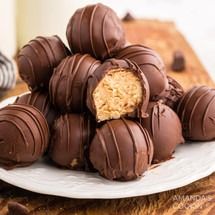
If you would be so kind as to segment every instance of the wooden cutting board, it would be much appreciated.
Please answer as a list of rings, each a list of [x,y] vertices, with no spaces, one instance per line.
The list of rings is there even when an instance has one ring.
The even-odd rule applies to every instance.
[[[214,83],[208,74],[193,50],[184,37],[177,29],[173,22],[161,22],[157,20],[140,20],[138,21],[126,22],[124,25],[126,32],[128,41],[132,43],[141,43],[154,49],[160,54],[163,59],[165,63],[168,75],[169,75],[176,79],[186,89],[187,89],[194,85],[205,85],[214,86]],[[187,64],[186,70],[182,72],[175,72],[171,70],[171,66],[173,51],[180,50],[184,53]]]
[[[184,187],[170,191],[152,195],[140,197],[111,200],[80,200],[63,198],[37,194],[14,187],[0,181],[0,215],[7,215],[7,206],[9,201],[16,201],[26,206],[32,215],[70,215],[74,214],[79,215],[112,215],[117,214],[121,215],[154,214],[158,214],[191,215],[200,215],[204,214],[215,215],[215,174]],[[163,58],[165,62],[168,74],[178,80],[186,90],[194,85],[203,85],[215,86],[210,77],[190,46],[182,35],[178,31],[173,23],[169,22],[162,22],[155,20],[139,20],[130,22],[124,23],[128,40],[133,43],[141,43],[151,47],[158,51]],[[182,72],[173,72],[170,67],[172,60],[172,53],[176,50],[182,50],[186,58],[187,64],[186,70]],[[22,93],[28,89],[24,83],[19,83],[15,89],[7,93],[4,98]]]

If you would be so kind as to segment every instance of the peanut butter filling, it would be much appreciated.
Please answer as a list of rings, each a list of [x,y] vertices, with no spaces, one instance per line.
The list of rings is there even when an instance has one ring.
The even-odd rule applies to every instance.
[[[93,98],[96,109],[96,116],[98,121],[102,121],[112,119],[117,119],[124,115],[134,112],[142,100],[143,98],[143,92],[140,80],[131,70],[125,69],[120,68],[118,69],[114,69],[110,70],[100,82],[96,88],[93,93]]]

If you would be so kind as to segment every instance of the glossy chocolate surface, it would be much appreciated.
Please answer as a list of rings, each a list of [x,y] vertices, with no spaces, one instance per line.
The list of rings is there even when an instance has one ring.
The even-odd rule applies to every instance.
[[[50,81],[49,90],[50,98],[53,105],[63,113],[68,112],[80,113],[86,110],[86,98],[87,82],[89,77],[95,70],[100,64],[100,62],[87,54],[84,55],[78,54],[73,55],[73,56],[65,58],[61,63],[55,70],[53,75]]]
[[[70,55],[69,51],[61,40],[58,36],[44,37],[39,36],[32,40],[21,49],[18,55],[17,61],[18,65],[19,73],[21,77],[28,85],[31,90],[36,90],[42,88],[48,88],[49,81],[54,69],[66,56]]]
[[[200,86],[198,87],[194,87],[189,90],[182,98],[177,108],[177,112],[182,123],[184,137],[188,140],[192,140],[201,141],[211,140],[215,139],[215,89],[205,86]]]
[[[178,104],[180,100],[184,94],[184,92],[183,88],[176,80],[169,76],[167,76],[168,81],[169,85],[168,89],[164,90],[160,95],[152,97],[151,100],[152,101],[157,101],[161,100],[163,103],[164,104],[168,106],[174,110],[176,110]]]
[[[98,3],[99,4],[89,5],[83,8],[78,9],[71,18],[68,24],[66,33],[68,42],[71,49],[73,53],[80,53],[84,54],[88,53],[89,54],[97,59],[103,60],[111,57],[119,50],[125,45],[125,33],[121,21],[117,16],[115,12],[110,8],[102,4]]]
[[[33,106],[43,113],[43,114],[47,121],[50,127],[51,127],[58,114],[56,110],[55,110],[50,102],[49,96],[47,92],[39,91],[33,91],[35,92],[31,92],[18,97],[17,98],[15,102],[15,104],[22,104],[31,105]]]
[[[178,144],[184,143],[184,140],[182,134],[182,129],[180,121],[177,115],[172,109],[165,105],[159,102],[155,103],[156,102],[151,102],[148,107],[147,113],[148,111],[149,116],[148,118],[142,119],[141,124],[149,133],[152,139],[154,146],[154,152],[153,163],[157,163],[170,159],[175,149]]]
[[[150,97],[156,96],[160,94],[163,91],[168,88],[168,81],[166,75],[165,66],[160,56],[153,50],[145,46],[136,44],[137,45],[130,45],[122,49],[117,53],[116,58],[123,59],[128,59],[136,63],[140,68],[146,77],[148,81],[150,89]]]
[[[152,158],[153,154],[153,145],[150,137],[148,133],[139,123],[132,121],[124,119],[119,119],[117,120],[107,121],[101,128],[96,129],[96,134],[91,144],[90,149],[90,159],[95,169],[97,169],[101,175],[111,180],[119,180],[126,181],[130,180],[135,179],[143,174],[147,169],[151,163]]]
[[[85,114],[66,114],[59,117],[55,122],[53,129],[53,135],[51,139],[51,143],[49,151],[49,156],[57,165],[71,169],[78,170],[90,170],[89,155],[88,156],[89,150],[89,146],[93,136],[94,136],[95,132],[96,123],[89,115]]]
[[[26,166],[31,164],[41,157],[47,148],[49,140],[49,130],[48,125],[42,113],[37,109],[32,106],[22,104],[13,104],[0,109],[0,165],[8,169],[21,166]]]

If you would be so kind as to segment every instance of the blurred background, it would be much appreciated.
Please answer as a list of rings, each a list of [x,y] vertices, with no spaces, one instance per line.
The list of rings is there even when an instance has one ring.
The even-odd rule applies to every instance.
[[[100,0],[100,2],[110,6],[117,12],[120,17],[124,16],[126,12],[130,12],[135,18],[149,18],[165,20],[171,20],[175,22],[180,30],[191,44],[194,49],[206,68],[214,79],[215,81],[215,15],[214,11],[215,7],[215,1],[209,0],[140,0],[125,0],[121,1],[111,0]],[[65,35],[66,27],[70,17],[77,8],[82,7],[88,4],[96,3],[99,1],[89,0],[27,0],[0,0],[0,50],[10,57],[14,56],[19,48],[36,36],[41,35],[45,36],[57,34],[66,42]]]

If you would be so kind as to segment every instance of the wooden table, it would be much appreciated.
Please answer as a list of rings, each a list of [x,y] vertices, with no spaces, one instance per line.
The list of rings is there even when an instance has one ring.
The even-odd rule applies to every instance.
[[[80,215],[111,215],[117,214],[122,215],[131,215],[144,214],[155,215],[159,214],[190,215],[200,215],[204,214],[215,215],[215,173],[210,176],[184,187],[170,191],[165,192],[152,195],[132,198],[109,200],[78,200],[42,195],[23,190],[9,185],[0,181],[0,215],[7,215],[7,205],[9,201],[16,201],[21,203],[29,209],[31,215],[40,215],[44,214],[51,215],[69,215],[73,214]],[[203,85],[215,86],[210,77],[183,36],[178,32],[173,23],[169,22],[160,22],[156,20],[142,20],[130,22],[124,24],[127,34],[128,40],[133,43],[143,43],[155,49],[160,53],[164,60],[167,68],[167,73],[179,81],[186,90],[193,85]],[[186,71],[176,73],[172,71],[170,67],[172,59],[172,52],[179,49],[184,52],[187,63]],[[27,90],[26,84],[19,83],[15,89],[7,93],[4,98],[19,94]]]

